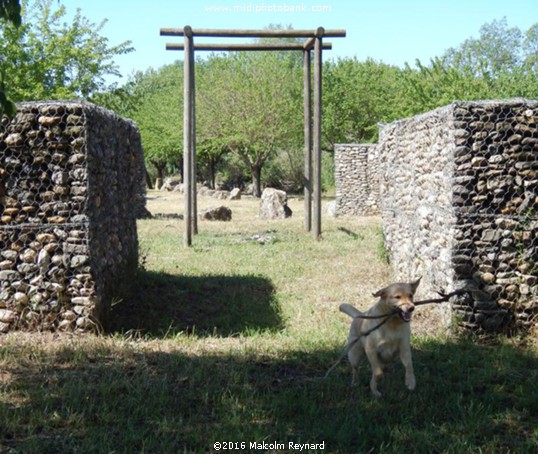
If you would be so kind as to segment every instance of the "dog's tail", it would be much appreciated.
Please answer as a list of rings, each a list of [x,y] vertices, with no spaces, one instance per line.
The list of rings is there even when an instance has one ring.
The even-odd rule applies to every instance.
[[[357,318],[358,316],[362,315],[362,313],[354,307],[349,304],[345,303],[344,303],[339,306],[339,310],[344,313],[353,318]]]

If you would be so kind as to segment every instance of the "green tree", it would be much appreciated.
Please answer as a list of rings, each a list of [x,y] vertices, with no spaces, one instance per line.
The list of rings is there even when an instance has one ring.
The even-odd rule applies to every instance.
[[[21,8],[19,0],[0,0],[0,19],[7,23],[11,23],[13,27],[19,27],[21,23]],[[5,114],[12,117],[16,111],[16,105],[9,99],[8,99],[6,87],[6,79],[4,67],[5,66],[4,57],[0,55],[0,119]]]
[[[416,60],[414,68],[407,64],[401,74],[405,103],[405,116],[418,114],[451,103],[456,100],[462,100],[483,99],[487,98],[490,92],[487,82],[483,79],[464,72],[459,69],[448,64],[438,57],[431,60],[429,65],[423,65],[420,60]]]
[[[368,142],[377,140],[377,123],[390,121],[398,117],[400,112],[397,108],[401,90],[398,84],[400,70],[396,67],[376,62],[372,58],[362,62],[354,57],[329,61],[324,65],[323,82],[323,127],[324,148],[332,151],[336,143]]]
[[[138,72],[132,78],[121,90],[117,90],[107,95],[100,95],[97,100],[103,102],[107,107],[116,108],[118,114],[134,119],[140,131],[146,162],[155,169],[157,178],[161,180],[165,177],[167,169],[181,170],[183,129],[182,131],[183,68],[182,63],[177,62],[170,65],[166,65],[158,70],[150,69],[145,72]]]
[[[479,81],[486,90],[475,95],[491,98],[510,97],[523,97],[534,98],[538,97],[538,79],[536,74],[538,67],[538,23],[533,25],[525,33],[517,27],[509,27],[506,18],[482,25],[480,29],[480,36],[476,38],[470,38],[466,40],[458,47],[449,49],[441,59],[443,65],[459,72],[467,80]]]
[[[266,162],[280,150],[293,146],[297,147],[303,131],[302,122],[302,75],[297,59],[285,52],[237,52],[226,55],[212,55],[205,64],[206,66],[197,81],[197,111],[199,120],[197,128],[199,140],[217,140],[240,158],[251,174],[255,197],[261,195],[261,184],[262,170]]]
[[[3,57],[1,69],[9,83],[10,95],[14,101],[37,99],[87,98],[93,93],[109,89],[105,77],[111,75],[120,76],[119,70],[114,61],[115,56],[129,52],[133,50],[128,41],[111,47],[107,38],[100,35],[106,20],[97,25],[89,22],[78,9],[71,24],[65,23],[66,8],[53,0],[36,0],[32,2],[22,1],[22,21],[19,27],[9,23],[0,24],[0,53]]]

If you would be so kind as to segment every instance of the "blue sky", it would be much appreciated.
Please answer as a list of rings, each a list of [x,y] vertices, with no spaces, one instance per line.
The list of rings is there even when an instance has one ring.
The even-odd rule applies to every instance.
[[[538,0],[358,0],[354,1],[334,0],[204,0],[200,1],[168,0],[141,1],[137,0],[61,0],[70,15],[80,8],[83,15],[96,24],[107,18],[108,22],[101,32],[115,45],[130,39],[136,51],[116,59],[125,80],[133,71],[159,67],[184,57],[182,52],[165,51],[165,43],[182,39],[159,36],[159,29],[166,27],[181,28],[187,24],[195,28],[226,28],[261,29],[270,24],[290,25],[295,29],[342,28],[347,30],[347,38],[332,38],[333,49],[324,53],[324,58],[357,56],[361,61],[369,57],[381,62],[402,66],[406,62],[413,64],[417,57],[426,64],[432,57],[439,56],[448,48],[457,46],[470,37],[478,37],[481,25],[506,17],[509,26],[516,26],[525,31],[538,20]]]

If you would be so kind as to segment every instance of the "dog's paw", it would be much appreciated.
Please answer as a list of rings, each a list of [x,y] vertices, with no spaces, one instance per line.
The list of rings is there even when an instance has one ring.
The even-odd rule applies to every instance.
[[[377,390],[371,390],[373,396],[377,398],[378,398],[382,397],[382,393]]]
[[[407,379],[406,380],[406,387],[411,391],[415,390],[416,386],[416,381],[415,377],[411,377]]]

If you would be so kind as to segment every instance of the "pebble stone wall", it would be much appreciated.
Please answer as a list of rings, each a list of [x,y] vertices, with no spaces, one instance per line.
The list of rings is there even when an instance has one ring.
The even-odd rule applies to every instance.
[[[130,280],[136,271],[138,260],[136,214],[145,209],[144,163],[139,133],[134,124],[92,104],[75,102],[37,102],[19,104],[17,115],[10,121],[4,117],[0,134],[0,333],[16,329],[45,330],[95,331],[106,325],[108,311],[112,300],[128,294]]]
[[[336,197],[335,216],[358,215],[375,215],[380,213],[379,200],[379,189],[378,166],[379,159],[376,144],[336,144],[335,149],[335,179]]]
[[[528,329],[537,323],[538,311],[538,102],[519,99],[508,100],[477,102],[458,102],[422,115],[389,124],[382,129],[379,140],[381,213],[386,246],[398,280],[408,280],[423,276],[419,296],[432,296],[439,290],[467,289],[470,295],[455,298],[440,311],[447,324],[454,320],[476,331],[508,331]]]

